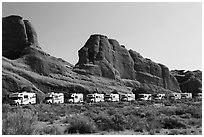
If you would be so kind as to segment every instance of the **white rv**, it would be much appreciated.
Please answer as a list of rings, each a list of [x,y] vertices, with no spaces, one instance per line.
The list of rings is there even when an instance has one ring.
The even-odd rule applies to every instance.
[[[94,94],[87,94],[87,102],[90,103],[100,102],[104,102],[104,94],[92,93]]]
[[[12,101],[12,103],[16,105],[29,104],[35,104],[36,102],[36,94],[34,93],[23,92],[21,93],[13,93],[9,95],[9,97]]]
[[[58,93],[50,92],[52,93],[47,93],[45,96],[45,100],[44,98],[45,103],[52,103],[50,104],[57,103],[64,103],[64,94],[62,93]]]
[[[196,98],[201,99],[202,99],[202,93],[197,93]]]
[[[152,95],[150,94],[139,94],[139,99],[142,100],[146,100],[144,101],[151,100],[152,100]]]
[[[165,94],[158,94],[153,98],[156,100],[160,100],[165,99]]]
[[[82,103],[83,101],[83,94],[79,93],[71,93],[69,97],[68,98],[68,102],[71,103]]]
[[[108,102],[115,102],[119,101],[119,94],[107,94],[104,96],[104,100]]]
[[[173,93],[174,99],[177,99],[175,100],[180,99],[181,99],[181,93]]]
[[[120,98],[122,102],[123,101],[131,101],[135,100],[135,94],[122,94]]]
[[[192,93],[181,93],[181,99],[191,99],[192,97]]]

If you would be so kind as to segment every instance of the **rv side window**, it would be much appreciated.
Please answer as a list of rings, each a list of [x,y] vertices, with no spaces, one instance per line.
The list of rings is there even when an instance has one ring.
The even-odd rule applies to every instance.
[[[28,98],[28,95],[24,95],[24,98]]]

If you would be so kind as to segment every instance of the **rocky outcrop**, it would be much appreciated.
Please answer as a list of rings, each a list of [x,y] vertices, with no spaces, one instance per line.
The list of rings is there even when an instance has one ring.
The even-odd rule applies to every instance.
[[[158,64],[154,62],[149,59],[143,58],[140,54],[135,51],[131,50],[128,51],[124,46],[120,45],[117,41],[112,39],[108,39],[107,36],[99,35],[91,35],[85,45],[79,51],[79,60],[75,67],[74,71],[83,74],[90,74],[109,78],[118,80],[119,79],[126,79],[135,80],[147,84],[151,84],[170,90],[177,92],[180,92],[180,89],[176,79],[170,73],[168,68],[162,64]]]
[[[128,50],[121,46],[119,44],[116,40],[110,39],[109,40],[106,36],[100,35],[91,35],[90,37],[84,46],[79,51],[79,60],[77,64],[76,63],[76,68],[84,69],[87,73],[113,79],[119,78],[134,79],[134,63],[128,51]],[[87,67],[87,66],[91,66],[92,67]]]
[[[28,20],[23,20],[22,17],[13,15],[12,16],[4,17],[2,20],[2,55],[10,59],[17,59],[21,56],[22,52],[26,47],[30,46],[34,46],[39,48],[38,44],[37,35],[34,29]]]
[[[171,72],[176,78],[179,84],[181,91],[183,92],[194,93],[192,94],[201,93],[202,91],[202,72],[199,70],[193,71],[177,70],[172,70]]]

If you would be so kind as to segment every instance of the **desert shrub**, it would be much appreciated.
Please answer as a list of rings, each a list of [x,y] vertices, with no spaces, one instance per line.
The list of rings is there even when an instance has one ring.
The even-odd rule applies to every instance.
[[[158,111],[159,113],[164,114],[169,116],[177,114],[175,112],[175,108],[171,108],[163,107],[165,108],[160,108]]]
[[[186,118],[187,119],[191,118],[191,114],[187,113],[180,115],[181,118]]]
[[[6,113],[10,111],[11,110],[11,106],[8,104],[2,104],[2,113]]]
[[[38,121],[48,122],[52,123],[55,121],[53,120],[58,120],[59,118],[57,115],[51,112],[39,112],[38,115]]]
[[[202,107],[191,106],[189,107],[184,108],[186,113],[192,114],[191,115],[192,117],[197,118],[202,118]]]
[[[52,123],[54,122],[52,121],[59,119],[60,114],[59,111],[61,110],[59,105],[53,105],[53,106],[50,104],[46,104],[42,103],[37,105],[36,104],[35,109],[38,113],[37,112],[38,117],[38,121],[48,122],[48,121]]]
[[[115,110],[111,111],[109,109],[107,113],[102,112],[94,118],[94,120],[98,129],[102,131],[123,131],[125,128],[126,122],[127,124],[126,120],[123,115]]]
[[[193,118],[188,120],[188,125],[197,126],[198,127],[202,127],[202,120],[201,119],[197,119]]]
[[[180,131],[179,134],[183,135],[187,135],[188,134],[187,130],[182,130],[184,131]]]
[[[174,129],[183,128],[187,128],[187,124],[180,118],[178,116],[172,115],[174,116],[167,116],[163,118],[160,120],[162,125],[163,125],[163,128],[168,129]]]
[[[37,120],[37,119],[34,113],[30,110],[24,110],[20,109],[19,111],[15,112],[8,112],[6,117],[4,117],[2,125],[2,133],[5,135],[27,135],[32,134],[32,133],[34,130],[34,125]]]
[[[39,135],[61,135],[64,133],[58,129],[60,128],[55,127],[57,126],[51,125],[53,126],[48,126],[44,127],[41,129],[36,129],[34,132],[34,134]]]
[[[150,130],[149,133],[151,135],[155,135],[155,130]]]
[[[175,129],[171,130],[168,134],[169,135],[178,135],[179,133],[179,131]]]
[[[125,128],[126,123],[128,123],[124,117],[122,117],[124,116],[118,113],[117,113],[113,115],[112,116],[111,118],[113,122],[112,128],[117,131],[123,131]]]
[[[137,132],[144,132],[142,131],[146,130],[146,124],[144,120],[139,120],[141,121],[138,121],[134,128],[134,131]]]
[[[22,108],[25,109],[31,109],[29,110],[35,111],[35,109],[33,105],[29,104],[25,105],[23,105]]]
[[[69,134],[79,133],[81,134],[94,133],[98,130],[97,129],[94,123],[87,117],[83,115],[75,114],[72,115],[68,117],[69,124],[65,130],[65,133],[71,133]]]
[[[98,129],[102,131],[110,131],[112,129],[111,125],[113,125],[113,122],[111,118],[107,113],[103,112],[99,113],[99,115],[95,115],[95,117],[93,117],[94,122],[95,122]]]

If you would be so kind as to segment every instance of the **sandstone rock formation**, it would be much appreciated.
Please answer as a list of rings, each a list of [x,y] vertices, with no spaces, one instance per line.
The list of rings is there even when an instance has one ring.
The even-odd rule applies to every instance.
[[[120,45],[117,41],[112,39],[108,39],[107,36],[99,35],[91,35],[85,45],[79,51],[79,60],[75,67],[74,71],[79,73],[96,75],[113,79],[127,79],[136,80],[142,83],[151,84],[171,90],[177,92],[181,92],[176,79],[170,73],[168,68],[162,64],[158,64],[154,62],[149,59],[143,58],[140,54],[135,51],[131,50],[128,51],[125,47]]]
[[[87,73],[94,74],[100,76],[114,79],[119,78],[133,79],[134,77],[134,63],[127,49],[121,47],[117,41],[112,39],[109,39],[105,36],[101,35],[92,35],[88,40],[84,46],[79,51],[79,60],[77,64],[76,63],[76,68],[80,68],[85,69]],[[92,67],[87,67],[87,66],[91,66]]]
[[[194,94],[202,92],[202,72],[199,70],[193,71],[177,70],[173,70],[171,71],[172,73],[176,78],[179,84],[181,91],[184,92],[192,93]]]
[[[35,92],[40,96],[48,92],[59,92],[68,93],[66,92],[89,93],[95,92],[104,93],[109,93],[116,90],[119,93],[130,93],[138,90],[142,90],[148,93],[163,92],[161,93],[172,92],[181,92],[177,81],[174,76],[170,73],[168,68],[162,64],[158,64],[148,59],[143,58],[140,54],[135,51],[131,50],[128,51],[125,47],[119,44],[116,40],[110,39],[102,35],[91,35],[85,45],[79,51],[79,61],[75,66],[64,60],[63,59],[54,57],[44,52],[41,48],[38,42],[37,34],[32,25],[26,20],[19,16],[11,16],[7,17],[4,17],[2,21],[2,56],[2,94],[3,98],[7,97],[10,92],[18,92],[24,90]]]
[[[10,59],[16,59],[20,57],[21,55],[22,50],[29,46],[34,45],[39,48],[37,39],[37,35],[34,29],[31,24],[27,20],[23,20],[22,17],[13,15],[12,16],[4,17],[2,20],[2,55]]]

